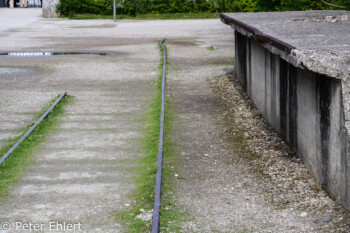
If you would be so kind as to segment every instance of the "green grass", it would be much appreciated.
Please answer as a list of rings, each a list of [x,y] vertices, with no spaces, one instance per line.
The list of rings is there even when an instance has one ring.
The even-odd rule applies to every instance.
[[[149,111],[145,114],[143,123],[144,127],[144,136],[142,140],[144,155],[137,160],[137,166],[135,167],[136,177],[134,181],[135,188],[130,197],[133,203],[128,209],[115,213],[116,220],[124,225],[128,230],[128,232],[150,232],[151,221],[145,221],[134,218],[141,213],[141,209],[148,211],[153,210],[154,200],[155,184],[157,168],[157,159],[160,123],[161,99],[161,93],[163,58],[163,51],[161,50],[162,54],[161,59],[161,63],[158,68],[159,72],[159,76],[154,86],[155,93],[152,101],[149,107]],[[174,148],[170,139],[170,135],[172,130],[172,118],[170,98],[166,96],[165,113],[165,131],[164,146],[162,186],[162,199],[161,216],[160,220],[161,224],[160,228],[162,232],[173,232],[178,230],[179,223],[181,220],[181,216],[180,212],[176,207],[173,202],[174,195],[172,193],[171,177],[174,177],[174,172],[172,166],[176,160]]]
[[[209,50],[212,51],[214,50],[214,46],[211,46],[206,48]]]
[[[55,107],[51,112],[34,130],[13,152],[10,156],[5,162],[0,165],[0,197],[5,197],[8,195],[10,187],[17,182],[25,170],[28,164],[32,159],[34,153],[41,143],[42,143],[46,140],[47,134],[53,131],[58,121],[58,117],[62,115],[64,111],[63,107],[68,103],[72,101],[72,97],[67,95],[65,99],[64,97]],[[58,97],[58,96],[50,101],[50,103],[43,107],[41,112],[37,114],[37,118],[34,122],[23,129],[21,135],[8,141],[7,146],[0,148],[0,156],[3,156],[23,135],[37,120],[53,103]]]
[[[172,165],[178,164],[179,157],[178,156],[179,153],[175,150],[175,146],[171,139],[171,134],[173,126],[172,119],[173,114],[172,114],[170,98],[166,98],[166,112],[165,121],[166,123],[165,130],[164,149],[163,166],[162,193],[162,197],[160,221],[160,232],[179,232],[181,229],[181,224],[186,217],[185,213],[176,206],[174,202],[175,196],[174,191],[173,180],[175,176],[174,166]]]
[[[219,17],[219,13],[175,13],[171,14],[144,14],[136,15],[135,17],[126,15],[117,15],[117,20],[165,20],[180,19],[184,20],[185,19],[218,19]],[[113,20],[113,16],[111,15],[104,15],[84,14],[79,14],[71,16],[67,18],[77,20],[96,19],[108,19]],[[66,16],[60,16],[64,18]]]

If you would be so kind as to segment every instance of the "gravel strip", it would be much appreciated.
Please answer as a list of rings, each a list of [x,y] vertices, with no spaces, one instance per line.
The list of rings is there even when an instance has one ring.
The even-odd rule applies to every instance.
[[[268,200],[279,208],[300,211],[300,216],[305,217],[309,215],[314,216],[318,216],[316,222],[319,227],[316,232],[350,232],[349,216],[343,208],[334,202],[320,186],[310,173],[297,157],[284,142],[272,129],[262,117],[261,113],[257,111],[254,105],[244,92],[240,84],[233,75],[223,75],[210,80],[210,84],[215,93],[222,108],[223,112],[226,133],[231,140],[237,140],[237,135],[241,136],[242,141],[246,145],[241,148],[239,159],[243,158],[250,168],[253,173],[258,173],[261,180],[265,184],[264,191]]]

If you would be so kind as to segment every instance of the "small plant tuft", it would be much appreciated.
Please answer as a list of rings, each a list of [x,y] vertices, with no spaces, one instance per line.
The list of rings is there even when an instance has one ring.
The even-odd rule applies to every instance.
[[[209,50],[212,51],[214,50],[214,46],[211,46],[206,48]]]

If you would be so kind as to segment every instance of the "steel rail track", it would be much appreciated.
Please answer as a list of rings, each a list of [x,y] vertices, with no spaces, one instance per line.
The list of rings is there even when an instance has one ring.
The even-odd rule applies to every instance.
[[[2,164],[13,152],[20,144],[20,143],[26,139],[26,138],[37,126],[39,124],[47,117],[52,110],[61,100],[63,98],[66,96],[67,92],[63,92],[60,96],[51,106],[36,122],[14,145],[11,148],[0,160],[0,164]]]
[[[165,40],[164,38],[160,43],[161,46],[163,50],[163,60],[162,83],[161,105],[160,128],[160,129],[158,149],[157,164],[156,183],[155,188],[154,205],[153,212],[152,225],[151,232],[154,233],[159,233],[160,221],[161,198],[162,176],[163,155],[164,137],[164,127],[165,105],[165,92],[166,70],[166,64],[167,56],[165,48],[163,44]]]

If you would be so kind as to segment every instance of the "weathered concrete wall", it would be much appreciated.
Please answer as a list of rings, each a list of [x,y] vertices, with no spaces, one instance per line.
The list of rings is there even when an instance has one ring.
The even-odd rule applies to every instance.
[[[345,121],[342,92],[342,81],[317,74],[309,70],[297,68],[263,47],[256,41],[235,31],[236,46],[235,53],[235,66],[237,78],[241,81],[244,88],[266,119],[272,126],[285,140],[303,161],[321,185],[333,197],[350,210],[350,161],[348,153],[349,149],[347,131],[345,127]]]
[[[57,17],[56,7],[60,0],[42,0],[42,3],[43,17],[50,18]]]

